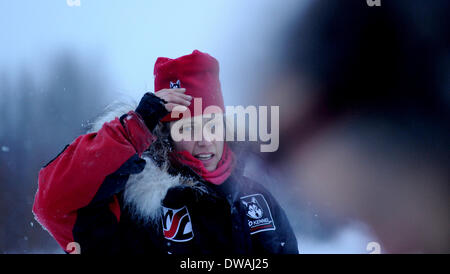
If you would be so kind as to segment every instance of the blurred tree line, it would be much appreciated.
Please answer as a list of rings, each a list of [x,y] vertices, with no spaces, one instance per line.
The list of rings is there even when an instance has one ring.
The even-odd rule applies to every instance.
[[[40,169],[78,136],[86,131],[86,126],[89,120],[95,117],[106,104],[106,83],[100,66],[83,62],[73,53],[66,51],[58,54],[53,60],[49,62],[46,79],[40,79],[40,71],[30,71],[26,66],[19,72],[17,77],[12,77],[12,73],[4,71],[0,73],[0,203],[0,253],[54,252],[59,250],[59,246],[51,237],[36,221],[31,210],[38,184],[38,174]]]

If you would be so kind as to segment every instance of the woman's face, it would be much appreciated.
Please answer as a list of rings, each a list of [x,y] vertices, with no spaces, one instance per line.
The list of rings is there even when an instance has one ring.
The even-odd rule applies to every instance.
[[[219,162],[222,156],[224,144],[224,141],[218,140],[210,140],[213,138],[206,138],[204,128],[214,126],[205,119],[203,119],[202,125],[198,124],[195,124],[194,119],[181,119],[183,120],[170,122],[170,126],[171,132],[173,127],[175,123],[180,122],[183,126],[181,127],[179,123],[177,126],[180,134],[184,134],[187,136],[191,136],[188,141],[184,140],[178,141],[174,141],[174,146],[176,151],[187,151],[202,162],[204,166],[208,171],[212,171],[216,169]],[[196,136],[201,136],[201,141],[194,141],[194,131],[196,131],[198,135]]]

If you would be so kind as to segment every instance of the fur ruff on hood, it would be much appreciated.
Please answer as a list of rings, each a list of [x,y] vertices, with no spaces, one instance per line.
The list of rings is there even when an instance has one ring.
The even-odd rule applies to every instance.
[[[180,175],[174,176],[171,175],[157,166],[152,159],[146,156],[141,157],[146,161],[146,165],[143,171],[138,174],[132,174],[128,179],[124,193],[124,203],[129,207],[131,215],[136,218],[145,222],[146,223],[155,221],[160,215],[160,211],[161,203],[167,193],[168,189],[181,184],[180,179]]]
[[[144,153],[142,157],[146,162],[144,170],[138,174],[131,174],[125,186],[124,197],[124,203],[130,210],[132,217],[145,222],[153,222],[157,221],[160,214],[161,202],[165,197],[169,188],[182,184],[180,175],[174,176],[169,173],[155,164],[150,155]],[[121,103],[115,102],[107,107],[102,115],[97,117],[94,122],[90,124],[90,128],[89,133],[96,132],[102,127],[104,123],[108,122],[130,111],[135,109],[137,104],[129,103]]]

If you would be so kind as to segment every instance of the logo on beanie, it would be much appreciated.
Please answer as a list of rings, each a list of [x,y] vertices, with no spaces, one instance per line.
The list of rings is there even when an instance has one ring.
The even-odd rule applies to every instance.
[[[177,242],[183,242],[191,240],[194,236],[192,228],[191,219],[188,210],[186,206],[179,209],[175,209],[163,207],[163,233],[165,238]]]
[[[246,214],[249,218],[248,219],[248,223],[250,231],[250,234],[254,234],[260,232],[271,230],[276,230],[273,220],[268,203],[267,202],[262,194],[255,194],[242,197],[240,199],[246,210]]]
[[[180,80],[178,80],[174,83],[170,81],[170,87],[171,89],[176,88],[180,88],[181,86]]]

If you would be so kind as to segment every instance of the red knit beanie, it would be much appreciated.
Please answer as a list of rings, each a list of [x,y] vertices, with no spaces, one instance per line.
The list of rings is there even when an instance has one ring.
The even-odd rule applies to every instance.
[[[206,53],[195,50],[190,54],[174,59],[163,57],[159,57],[156,61],[154,69],[155,83],[155,93],[165,88],[186,88],[185,94],[189,95],[193,97],[191,104],[188,108],[192,118],[194,115],[194,98],[202,98],[202,114],[206,107],[214,105],[220,108],[224,114],[225,110],[219,77],[219,63],[215,58]],[[160,121],[167,122],[182,119],[182,115],[178,118],[172,118],[170,113]]]

